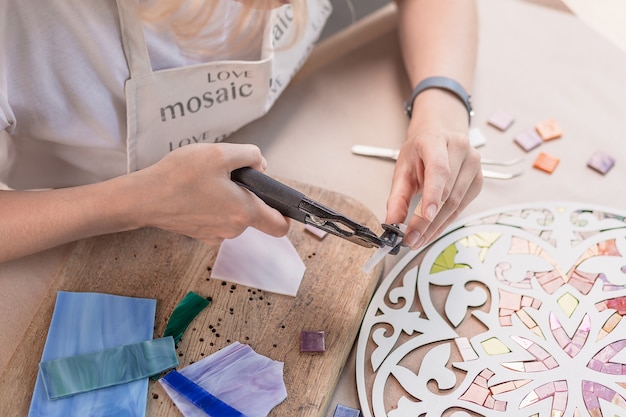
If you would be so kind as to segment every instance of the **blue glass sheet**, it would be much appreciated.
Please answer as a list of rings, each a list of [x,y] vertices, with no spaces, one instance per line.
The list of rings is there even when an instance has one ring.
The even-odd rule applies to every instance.
[[[185,377],[176,371],[172,371],[162,378],[168,385],[182,395],[193,404],[210,416],[231,417],[245,417],[242,413],[231,407],[214,396],[200,386]]]
[[[48,361],[97,351],[127,344],[137,343],[152,339],[156,304],[156,300],[144,299],[92,293],[58,292],[57,299],[41,361]],[[49,400],[40,374],[38,375],[29,412],[29,417],[70,417],[77,416],[103,417],[108,416],[145,417],[148,386],[148,379],[144,379],[56,400]]]
[[[134,381],[157,374],[177,366],[178,360],[173,337],[169,337],[116,347],[82,355],[73,356],[40,363],[40,373],[49,398],[54,399]]]

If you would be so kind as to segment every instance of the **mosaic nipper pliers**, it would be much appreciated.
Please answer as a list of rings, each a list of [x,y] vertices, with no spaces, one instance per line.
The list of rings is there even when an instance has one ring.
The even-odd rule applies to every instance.
[[[382,224],[383,232],[380,237],[367,227],[324,205],[308,197],[302,193],[252,168],[241,168],[231,172],[231,179],[238,184],[254,193],[267,204],[277,210],[285,216],[304,224],[308,224],[326,232],[345,239],[363,247],[372,248],[392,247],[390,254],[397,254],[402,244],[403,233],[397,225]]]

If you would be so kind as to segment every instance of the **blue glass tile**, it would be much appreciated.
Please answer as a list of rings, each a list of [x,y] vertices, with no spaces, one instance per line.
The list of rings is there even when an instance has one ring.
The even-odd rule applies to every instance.
[[[140,342],[152,339],[156,304],[155,300],[91,293],[58,292],[57,298],[41,361],[44,362]],[[105,417],[120,416],[129,417],[145,417],[148,386],[148,378],[55,400],[49,400],[40,373],[35,385],[28,417],[71,417],[76,416]]]
[[[335,407],[335,411],[333,415],[333,417],[360,417],[361,415],[360,410],[352,408],[339,404]]]

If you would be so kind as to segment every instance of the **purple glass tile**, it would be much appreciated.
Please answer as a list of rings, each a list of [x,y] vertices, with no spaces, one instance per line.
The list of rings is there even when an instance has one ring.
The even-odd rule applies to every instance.
[[[334,417],[360,417],[361,415],[360,410],[359,410],[338,404],[335,409],[333,416]]]
[[[325,335],[324,331],[302,331],[300,337],[300,352],[325,352]]]
[[[589,368],[596,371],[600,371],[602,368],[603,363],[594,359],[593,359],[591,360],[590,360],[587,366]]]
[[[621,375],[622,373],[622,365],[617,363],[607,363],[602,366],[602,370],[601,372],[605,374],[616,375]]]
[[[615,163],[615,159],[609,155],[601,151],[597,151],[587,160],[587,166],[604,175],[613,167]]]
[[[534,129],[528,129],[515,136],[514,141],[523,149],[528,152],[543,143],[543,139],[539,135]]]
[[[611,389],[608,388],[603,385],[596,383],[594,385],[594,394],[596,394],[598,398],[601,398],[609,402],[611,402],[613,398],[614,398],[616,393]]]
[[[597,396],[591,391],[583,391],[583,399],[586,406],[588,410],[599,409],[599,404]]]

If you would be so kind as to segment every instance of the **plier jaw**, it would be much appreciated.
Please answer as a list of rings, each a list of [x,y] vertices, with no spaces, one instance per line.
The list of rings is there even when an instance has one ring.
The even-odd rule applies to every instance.
[[[305,222],[324,231],[343,238],[361,246],[369,248],[376,247],[392,246],[391,254],[398,254],[404,234],[397,225],[382,224],[383,232],[380,236],[377,235],[367,227],[325,206],[317,202],[305,197],[299,205],[300,210],[306,213]]]
[[[305,224],[311,225],[319,229],[352,242],[358,245],[369,248],[376,247],[380,248],[389,246],[393,247],[389,253],[394,255],[399,252],[404,234],[398,225],[392,224],[382,224],[383,233],[379,236],[365,226],[308,197],[294,189],[250,168],[240,168],[231,173],[232,180],[254,193],[267,204],[276,209],[284,215]]]

